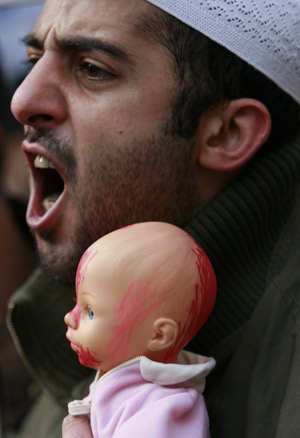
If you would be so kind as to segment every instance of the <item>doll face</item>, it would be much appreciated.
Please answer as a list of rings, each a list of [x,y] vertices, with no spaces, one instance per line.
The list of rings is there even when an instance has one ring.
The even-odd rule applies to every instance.
[[[153,304],[147,309],[147,304],[150,299],[150,284],[145,284],[133,278],[131,282],[126,275],[118,275],[107,257],[92,247],[85,254],[79,266],[76,279],[77,301],[74,309],[65,316],[65,321],[68,326],[66,337],[71,342],[71,347],[78,355],[78,359],[82,365],[99,370],[104,373],[121,363],[145,352],[144,340],[147,336],[148,324],[148,317],[153,309]],[[121,265],[119,271],[124,272]]]
[[[114,307],[117,301],[118,294],[113,292],[116,285],[112,285],[111,278],[105,276],[102,267],[100,257],[97,251],[91,249],[86,252],[82,259],[78,269],[76,280],[77,301],[75,306],[72,311],[65,316],[65,321],[68,326],[67,337],[71,344],[71,348],[78,354],[78,359],[82,365],[96,369],[106,368],[106,353],[110,330],[109,327],[114,314]],[[98,272],[95,271],[95,266],[91,263],[93,259],[99,261]],[[97,289],[95,286],[96,281],[100,276],[101,284],[97,283]]]

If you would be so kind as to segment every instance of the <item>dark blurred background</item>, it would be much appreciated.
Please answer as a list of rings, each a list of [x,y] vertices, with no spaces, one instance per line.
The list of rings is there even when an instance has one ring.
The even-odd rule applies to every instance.
[[[12,0],[6,1],[0,0],[0,286],[0,413],[0,438],[7,438],[14,437],[22,421],[23,417],[34,401],[39,389],[31,377],[17,353],[6,325],[5,317],[7,301],[11,295],[28,277],[35,266],[33,240],[26,224],[25,215],[29,192],[27,170],[24,157],[20,147],[23,136],[23,127],[15,121],[10,110],[10,100],[15,90],[26,74],[26,50],[22,39],[32,28],[39,14],[43,2],[34,0],[20,1]]]

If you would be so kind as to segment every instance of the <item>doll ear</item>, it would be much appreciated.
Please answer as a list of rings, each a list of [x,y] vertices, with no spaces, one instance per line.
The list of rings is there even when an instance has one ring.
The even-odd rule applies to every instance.
[[[173,319],[167,318],[159,318],[154,321],[153,327],[154,333],[152,339],[148,342],[147,346],[149,351],[161,351],[167,349],[173,345],[176,341],[178,336],[178,325]]]

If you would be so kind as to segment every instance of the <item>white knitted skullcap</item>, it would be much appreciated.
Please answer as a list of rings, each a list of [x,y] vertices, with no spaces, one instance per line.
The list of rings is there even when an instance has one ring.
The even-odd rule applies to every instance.
[[[263,73],[293,98],[300,104],[300,0],[202,0],[146,0],[149,2],[172,15],[225,47]]]

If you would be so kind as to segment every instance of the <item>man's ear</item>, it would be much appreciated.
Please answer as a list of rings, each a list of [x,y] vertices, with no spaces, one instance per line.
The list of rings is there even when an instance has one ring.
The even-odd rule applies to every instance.
[[[152,339],[148,342],[147,346],[149,351],[156,352],[165,350],[172,346],[177,340],[178,336],[178,325],[173,319],[167,318],[161,318],[156,319],[153,325],[153,335]]]
[[[257,151],[267,139],[269,135],[271,127],[271,117],[265,105],[256,100],[248,98],[244,98],[231,101],[225,106],[219,106],[211,110],[206,111],[201,118],[197,137],[198,151],[198,161],[201,166],[205,168],[217,171],[228,171],[236,169],[245,164]]]

